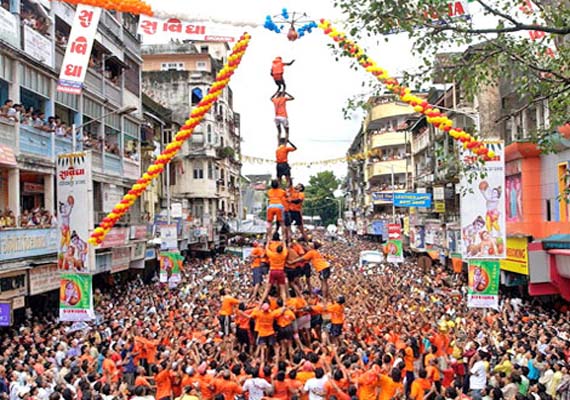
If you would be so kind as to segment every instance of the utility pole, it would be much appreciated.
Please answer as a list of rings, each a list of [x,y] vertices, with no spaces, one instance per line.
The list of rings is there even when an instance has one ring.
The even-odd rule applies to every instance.
[[[393,223],[396,223],[395,201],[395,186],[394,167],[392,163],[391,168],[391,174],[392,194],[392,211]]]

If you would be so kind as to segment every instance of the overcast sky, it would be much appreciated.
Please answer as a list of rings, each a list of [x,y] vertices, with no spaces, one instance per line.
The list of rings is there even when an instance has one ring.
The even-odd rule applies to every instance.
[[[288,90],[297,99],[287,105],[291,127],[291,140],[300,150],[290,155],[290,162],[301,161],[315,161],[343,157],[361,125],[362,115],[355,115],[349,120],[344,119],[342,111],[348,98],[366,90],[360,85],[370,77],[364,71],[351,69],[349,59],[340,59],[337,63],[328,45],[332,41],[318,29],[312,33],[294,42],[289,42],[284,34],[279,35],[262,28],[233,28],[236,35],[247,29],[252,35],[252,41],[240,67],[230,83],[234,93],[234,109],[241,114],[241,132],[244,140],[242,151],[244,155],[273,159],[276,145],[276,131],[273,121],[274,115],[273,106],[269,99],[276,87],[269,73],[271,63],[275,56],[282,56],[285,61],[296,59],[294,66],[286,68],[285,77]],[[149,0],[154,9],[188,20],[209,18],[235,23],[263,23],[267,14],[278,15],[285,6],[290,12],[297,11],[305,12],[316,21],[323,17],[333,20],[343,20],[339,10],[334,8],[332,0],[219,0],[211,1],[179,0]],[[360,43],[374,59],[395,77],[404,70],[415,71],[419,62],[411,54],[411,44],[404,35],[390,35],[387,44],[382,37]],[[311,174],[331,167],[314,167],[294,167],[293,174],[297,181],[306,183]],[[244,164],[242,174],[274,173],[274,165],[254,165]],[[346,164],[337,164],[334,170],[338,177],[345,176]]]

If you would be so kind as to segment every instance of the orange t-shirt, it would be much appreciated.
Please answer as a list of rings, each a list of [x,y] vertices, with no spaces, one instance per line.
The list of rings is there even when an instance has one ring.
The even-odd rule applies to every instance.
[[[104,374],[109,376],[112,382],[117,382],[119,379],[119,375],[117,372],[117,368],[115,362],[109,358],[105,358],[102,363],[102,367]]]
[[[333,381],[338,389],[332,384],[331,380],[327,381],[324,386],[325,393],[326,395],[326,399],[329,400],[331,396],[335,396],[339,400],[350,400],[350,396],[345,392],[347,385],[348,381],[344,380],[338,381]]]
[[[222,379],[218,379],[215,384],[216,388],[216,394],[223,394],[225,399],[234,399],[235,396],[241,394],[242,392],[241,386],[234,381]]]
[[[302,202],[298,204],[293,203],[290,201],[297,200],[304,200],[305,197],[303,192],[298,191],[293,188],[289,189],[288,198],[289,210],[291,211],[295,211],[299,212],[302,211]]]
[[[260,337],[267,337],[275,334],[273,323],[276,318],[281,312],[278,310],[265,312],[259,309],[254,309],[251,315],[255,322],[255,330]]]
[[[296,378],[299,381],[304,385],[310,379],[315,377],[315,373],[312,371],[301,371],[297,373]]]
[[[294,322],[296,318],[294,312],[288,309],[287,309],[277,318],[277,323],[279,327],[284,328],[290,325]]]
[[[305,315],[308,313],[300,310],[308,306],[307,302],[301,297],[292,297],[287,300],[287,301],[286,305],[289,307],[294,309],[296,314],[299,316]]]
[[[230,296],[224,296],[222,299],[222,304],[219,313],[220,316],[228,316],[232,315],[234,306],[240,303],[239,300],[236,299]]]
[[[429,380],[423,378],[419,378],[412,381],[410,396],[412,400],[423,400],[425,392],[431,388],[432,384]]]
[[[440,373],[439,369],[437,367],[433,366],[429,365],[431,366],[426,367],[427,377],[431,382],[436,382],[441,380]]]
[[[344,307],[339,304],[335,303],[330,305],[326,307],[326,312],[331,314],[331,323],[336,325],[339,324],[343,324],[344,322]]]
[[[276,162],[279,163],[287,163],[288,161],[288,153],[296,150],[295,148],[283,145],[282,145],[277,148],[276,153]]]
[[[283,61],[279,59],[275,59],[272,64],[272,68],[271,69],[272,75],[282,75],[284,71],[284,65]]]
[[[290,100],[286,97],[277,97],[272,99],[275,109],[275,116],[278,117],[282,117],[287,118],[288,116],[286,108],[286,102]]]
[[[310,249],[302,258],[306,261],[310,261],[313,268],[318,272],[320,272],[329,267],[328,263],[318,251],[314,249]]]
[[[172,396],[173,392],[172,391],[172,387],[171,374],[169,370],[163,370],[155,376],[156,392],[156,399],[161,399]]]
[[[135,380],[135,387],[138,386],[140,386],[151,387],[151,385],[145,377],[141,376],[137,376]]]
[[[286,192],[282,189],[278,188],[273,190],[273,188],[268,190],[267,194],[268,196],[269,204],[278,204],[285,205],[286,199]]]
[[[288,383],[284,381],[280,381],[276,380],[274,382],[274,388],[273,397],[280,400],[288,400],[290,396]]]
[[[205,375],[199,375],[198,378],[200,389],[202,395],[202,399],[207,400],[211,400],[214,396],[214,392],[210,387],[214,382],[214,377],[208,374],[203,374]]]
[[[413,372],[414,366],[414,356],[413,349],[410,347],[406,347],[405,350],[404,363],[405,361],[405,371],[409,372]]]
[[[269,247],[266,249],[266,253],[269,259],[270,270],[284,270],[286,261],[287,260],[288,250],[284,245],[281,254],[276,251],[272,251]]]
[[[391,378],[385,375],[380,375],[379,386],[381,389],[380,393],[379,400],[389,400],[395,397],[396,392],[402,389],[403,387],[402,383],[398,382],[394,382]]]
[[[376,400],[376,390],[378,383],[378,375],[376,371],[372,370],[368,371],[360,376],[357,381],[358,385],[358,396],[359,400]]]
[[[250,318],[248,318],[242,315],[243,314],[238,314],[237,316],[236,314],[235,322],[238,328],[245,330],[249,330],[250,326]],[[250,315],[252,311],[245,311],[246,314]]]
[[[264,250],[260,247],[257,247],[253,248],[251,253],[252,261],[252,268],[256,268],[261,266],[262,258],[263,258],[265,254]]]

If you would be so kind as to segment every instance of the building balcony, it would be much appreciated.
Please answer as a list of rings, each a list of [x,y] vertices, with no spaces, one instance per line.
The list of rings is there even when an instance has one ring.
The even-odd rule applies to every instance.
[[[56,135],[52,132],[43,131],[41,130],[27,125],[19,124],[19,153],[36,156],[48,159],[53,160],[57,154],[72,152],[72,142],[71,138],[54,136]]]
[[[368,167],[368,179],[370,179],[379,176],[391,175],[392,173],[397,174],[411,173],[411,169],[409,161],[408,162],[404,159],[399,160],[382,161],[371,163]],[[408,166],[405,165],[408,164]]]
[[[375,106],[371,109],[368,117],[366,123],[366,130],[372,130],[377,129],[377,127],[380,123],[384,122],[386,118],[392,118],[405,115],[414,114],[414,109],[410,106],[404,103],[396,102],[392,101],[384,104],[380,104]]]
[[[373,134],[370,139],[370,148],[375,149],[384,147],[401,145],[404,146],[407,138],[409,143],[409,134],[406,138],[405,132],[387,132],[385,133],[381,133]]]
[[[0,143],[12,147],[14,147],[17,142],[17,134],[18,136],[17,128],[17,124],[12,121],[0,119]]]

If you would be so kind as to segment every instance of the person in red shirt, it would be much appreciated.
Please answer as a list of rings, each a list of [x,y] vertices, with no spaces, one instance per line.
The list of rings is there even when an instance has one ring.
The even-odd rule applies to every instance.
[[[292,185],[291,180],[291,169],[288,163],[288,153],[292,152],[297,150],[297,147],[292,143],[284,138],[279,138],[279,145],[276,151],[277,175],[277,179],[279,183],[284,176],[287,181],[287,185],[290,186]],[[288,143],[292,146],[287,146]]]
[[[281,140],[282,130],[286,131],[285,132],[285,138],[287,142],[289,139],[289,124],[286,103],[295,99],[288,93],[284,91],[278,91],[271,97],[271,101],[273,102],[275,110],[275,123],[277,128],[278,136],[278,142],[280,138]]]
[[[285,63],[283,62],[282,58],[278,56],[273,60],[271,69],[271,73],[270,73],[278,87],[278,91],[286,91],[286,85],[284,79],[284,67],[292,65],[296,60],[292,60],[291,62]]]

